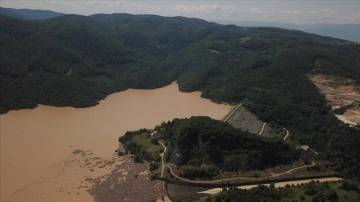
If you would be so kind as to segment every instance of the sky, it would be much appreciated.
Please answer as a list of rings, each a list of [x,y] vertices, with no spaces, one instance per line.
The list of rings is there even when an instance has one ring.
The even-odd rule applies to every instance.
[[[22,0],[0,0],[0,6],[10,8],[21,8],[51,10],[71,14],[89,15],[99,13],[120,13],[143,14],[153,14],[165,16],[180,16],[200,18],[211,21],[252,21],[275,22],[283,22],[299,24],[334,23],[347,23],[360,24],[360,0],[225,0],[221,1],[213,0],[181,0],[116,0]]]

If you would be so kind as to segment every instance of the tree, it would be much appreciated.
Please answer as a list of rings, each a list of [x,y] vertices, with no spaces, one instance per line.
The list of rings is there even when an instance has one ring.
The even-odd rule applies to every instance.
[[[337,192],[333,189],[329,189],[323,192],[325,193],[323,194],[325,199],[328,201],[332,202],[336,202],[338,201],[338,197]]]

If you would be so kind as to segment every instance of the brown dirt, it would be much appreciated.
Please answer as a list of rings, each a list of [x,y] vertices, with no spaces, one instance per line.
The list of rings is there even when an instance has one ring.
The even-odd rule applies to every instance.
[[[127,155],[123,157],[123,163],[115,169],[111,171],[111,174],[107,175],[105,179],[91,179],[95,184],[88,192],[94,197],[95,201],[107,202],[140,201],[149,201],[156,200],[160,198],[164,198],[166,194],[165,190],[163,186],[163,182],[155,180],[151,181],[149,178],[148,163],[134,163],[132,159]]]
[[[351,125],[355,125],[360,123],[360,85],[357,85],[352,79],[340,77],[330,76],[321,74],[311,77],[312,82],[313,82],[324,96],[328,103],[331,105],[332,109],[346,108],[345,114],[336,115],[340,120]]]
[[[280,187],[284,187],[287,185],[294,185],[294,186],[308,183],[312,181],[327,182],[339,181],[343,179],[342,178],[334,177],[331,177],[327,178],[314,179],[304,180],[299,180],[283,182],[274,183],[274,184],[276,188]],[[215,189],[211,189],[198,193],[211,194],[216,194],[222,191],[222,188],[213,188]],[[243,186],[239,186],[238,188],[248,190],[256,187],[259,185],[247,185]],[[264,184],[262,185],[269,186],[270,186],[270,184]]]

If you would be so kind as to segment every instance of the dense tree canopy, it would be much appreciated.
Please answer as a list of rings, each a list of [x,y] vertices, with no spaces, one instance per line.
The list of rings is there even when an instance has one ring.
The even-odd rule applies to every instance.
[[[286,164],[291,162],[299,157],[299,153],[283,142],[279,140],[268,139],[238,130],[231,126],[230,124],[214,120],[207,117],[192,117],[189,119],[176,119],[162,130],[162,135],[169,143],[169,151],[178,153],[182,159],[180,164],[187,165],[200,166],[204,164],[215,165],[220,168],[229,171],[262,169],[280,164]]]
[[[212,179],[211,178],[218,175],[220,170],[225,171],[233,171],[260,170],[281,164],[288,164],[300,158],[300,151],[287,145],[284,141],[277,139],[266,138],[245,132],[235,128],[229,124],[206,117],[192,117],[188,119],[175,119],[171,122],[165,123],[156,128],[155,134],[152,139],[165,141],[167,145],[167,154],[170,162],[181,166],[181,175],[189,179],[200,178]],[[140,145],[136,144],[136,136],[143,136],[147,134],[143,130],[128,132],[123,136],[118,139],[131,153],[135,155],[135,159],[141,158],[149,161],[154,160]]]

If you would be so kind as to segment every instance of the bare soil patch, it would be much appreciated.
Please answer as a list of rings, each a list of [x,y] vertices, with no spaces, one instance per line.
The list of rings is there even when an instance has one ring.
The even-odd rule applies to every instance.
[[[132,159],[127,155],[122,157],[122,164],[118,166],[108,175],[103,179],[100,178],[96,179],[90,179],[95,183],[93,187],[87,191],[94,197],[95,201],[108,202],[116,202],[131,201],[135,202],[140,201],[150,201],[160,199],[165,197],[166,193],[164,187],[163,182],[155,180],[151,181],[149,175],[148,168],[150,163],[134,163]]]
[[[345,123],[349,124],[354,125],[360,124],[360,85],[356,84],[354,80],[348,78],[331,76],[321,74],[317,75],[310,76],[311,80],[325,97],[326,101],[331,105],[332,109],[338,118]]]

